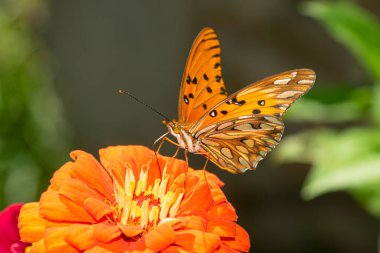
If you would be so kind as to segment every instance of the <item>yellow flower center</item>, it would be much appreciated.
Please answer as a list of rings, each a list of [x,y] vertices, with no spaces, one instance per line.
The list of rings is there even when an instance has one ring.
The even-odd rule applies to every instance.
[[[114,191],[116,200],[118,204],[117,209],[119,215],[118,220],[119,223],[126,226],[141,226],[142,229],[148,230],[158,224],[159,222],[168,218],[174,218],[177,213],[184,194],[184,188],[178,188],[174,191],[167,191],[170,175],[166,174],[167,164],[165,166],[161,178],[156,178],[153,185],[148,185],[149,163],[145,170],[142,168],[137,182],[132,170],[127,164],[124,180],[124,185],[119,185],[118,181],[114,179]]]

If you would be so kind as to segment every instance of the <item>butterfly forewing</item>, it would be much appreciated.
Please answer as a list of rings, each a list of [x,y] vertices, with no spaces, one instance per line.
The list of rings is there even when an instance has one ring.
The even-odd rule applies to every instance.
[[[223,81],[221,75],[221,61],[220,54],[221,52],[218,37],[212,28],[204,28],[199,34],[196,39],[189,54],[182,81],[179,99],[179,121],[188,123],[197,121],[199,118],[213,106],[226,98],[226,93]]]
[[[195,133],[201,129],[220,121],[231,120],[244,116],[254,115],[252,116],[271,115],[280,119],[281,117],[293,102],[308,91],[314,83],[315,79],[315,75],[314,71],[307,69],[298,69],[290,71],[284,72],[264,79],[248,86],[243,89],[236,92],[214,106],[197,121],[190,129],[190,131]]]

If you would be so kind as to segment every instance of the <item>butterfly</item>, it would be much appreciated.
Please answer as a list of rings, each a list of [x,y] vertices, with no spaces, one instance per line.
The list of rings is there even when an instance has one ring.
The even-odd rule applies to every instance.
[[[316,76],[313,70],[307,69],[296,69],[271,76],[249,85],[242,89],[228,96],[226,91],[221,73],[221,52],[219,40],[213,28],[204,28],[195,39],[189,54],[183,76],[180,90],[178,112],[178,120],[163,120],[170,134],[176,138],[178,146],[192,153],[202,154],[222,169],[226,170],[232,173],[242,173],[246,171],[255,169],[259,161],[263,159],[279,143],[284,130],[283,115],[292,103],[304,94],[313,86]]]

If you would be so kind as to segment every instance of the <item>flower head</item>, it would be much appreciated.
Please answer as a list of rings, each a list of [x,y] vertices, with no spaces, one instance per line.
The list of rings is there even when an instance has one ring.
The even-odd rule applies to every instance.
[[[20,235],[18,229],[18,219],[20,211],[22,204],[18,203],[8,206],[7,208],[0,212],[0,253],[21,253],[25,251],[29,243],[25,243],[20,241]]]
[[[247,252],[249,248],[249,236],[236,222],[237,218],[234,208],[227,200],[220,187],[224,184],[212,173],[191,170],[184,161],[159,155],[155,155],[153,151],[141,146],[117,146],[100,150],[100,163],[91,155],[82,151],[75,151],[70,154],[74,161],[66,163],[54,175],[47,191],[42,194],[40,201],[24,205],[20,215],[19,226],[22,240],[32,243],[32,251],[41,252],[176,252]]]

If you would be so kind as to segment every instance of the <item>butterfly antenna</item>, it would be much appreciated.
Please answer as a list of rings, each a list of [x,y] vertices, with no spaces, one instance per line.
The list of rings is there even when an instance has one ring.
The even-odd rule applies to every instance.
[[[170,119],[166,116],[151,106],[145,103],[140,99],[134,95],[129,92],[125,90],[118,90],[118,93],[121,94],[125,94],[132,98],[133,99],[146,107],[152,111],[156,113],[162,117],[167,121],[170,121]]]

